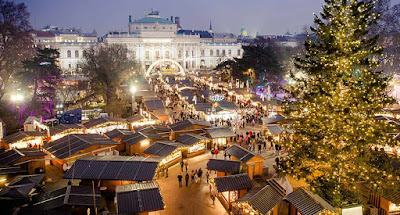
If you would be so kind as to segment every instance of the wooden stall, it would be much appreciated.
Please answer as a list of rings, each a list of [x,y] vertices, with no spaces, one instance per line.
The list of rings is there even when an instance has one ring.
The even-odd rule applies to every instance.
[[[217,127],[213,128],[208,128],[203,130],[206,132],[206,136],[211,139],[211,144],[207,147],[210,149],[215,148],[219,148],[217,149],[222,150],[222,148],[227,146],[228,142],[228,138],[236,136],[232,130],[230,128],[226,127]]]
[[[5,149],[18,148],[27,148],[31,147],[38,148],[38,147],[43,145],[43,139],[47,138],[47,133],[45,132],[31,131],[18,131],[18,132],[5,136],[2,140]]]
[[[77,160],[64,176],[65,179],[81,179],[80,185],[88,185],[92,186],[92,183],[104,188],[107,192],[112,193],[114,192],[116,187],[120,185],[132,184],[139,182],[148,182],[152,181],[158,169],[158,159],[149,157],[131,156],[89,156]]]
[[[234,175],[213,178],[213,179],[209,180],[213,190],[212,192],[216,193],[222,205],[229,211],[233,202],[244,196],[247,192],[253,188],[253,184],[248,174],[238,174]]]
[[[45,150],[51,155],[53,164],[63,170],[67,170],[75,160],[82,157],[100,154],[113,154],[112,150],[116,148],[119,143],[98,134],[73,134],[64,137],[55,141],[49,143],[44,146],[44,150]]]
[[[155,133],[148,133],[140,132],[139,130],[139,132],[124,136],[121,140],[121,144],[125,145],[125,150],[128,155],[132,156],[136,154],[137,155],[144,155],[143,151],[156,142],[157,141],[163,140],[167,139],[159,135]]]
[[[202,154],[206,152],[206,147],[209,142],[209,138],[200,135],[194,134],[184,134],[180,136],[174,141],[176,141],[186,146],[184,147],[180,147],[181,152],[182,150],[182,155],[184,158],[188,158],[196,156]]]
[[[203,129],[212,127],[211,126],[211,124],[209,122],[205,121],[200,121],[191,119],[187,119],[189,120],[180,121],[174,124],[171,124],[170,127],[172,131],[171,134],[170,139],[173,140],[177,138],[181,135],[190,133],[195,134],[199,134],[203,133]]]
[[[242,162],[245,166],[246,171],[251,179],[253,179],[255,175],[256,176],[262,176],[263,172],[263,164],[264,158],[258,156],[254,153],[242,147],[237,145],[232,145],[234,146],[229,147],[226,151],[227,154],[232,156],[232,160],[237,160]]]
[[[285,189],[281,186],[273,179],[269,179],[266,186],[262,187],[257,187],[250,190],[247,194],[235,201],[232,205],[232,214],[237,215],[278,215],[279,213],[278,207],[281,202],[284,198],[286,194]]]
[[[94,119],[87,122],[82,125],[86,128],[85,133],[96,134],[101,134],[101,135],[109,131],[116,129],[128,129],[128,124],[126,120],[121,118],[108,117],[104,117],[102,118]]]
[[[149,147],[143,152],[145,156],[157,157],[161,159],[159,163],[161,167],[169,167],[181,161],[182,159],[182,153],[180,148],[186,146],[178,142],[166,141],[160,141],[155,143]]]
[[[46,153],[42,152],[35,148],[24,148],[18,149],[14,148],[4,152],[0,154],[0,165],[5,166],[13,166],[18,167],[28,172],[28,174],[35,174],[40,173],[45,171],[45,159]]]
[[[49,138],[48,136],[47,142],[49,142],[57,140],[67,135],[72,134],[83,134],[84,132],[84,128],[76,124],[61,124],[54,127],[50,127],[49,130]]]

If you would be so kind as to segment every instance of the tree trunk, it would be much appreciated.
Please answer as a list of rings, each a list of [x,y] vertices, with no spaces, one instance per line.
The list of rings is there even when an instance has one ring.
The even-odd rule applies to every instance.
[[[34,81],[34,90],[31,103],[32,106],[30,115],[33,115],[33,112],[36,107],[36,102],[37,104],[36,99],[37,95],[38,83],[36,79]]]

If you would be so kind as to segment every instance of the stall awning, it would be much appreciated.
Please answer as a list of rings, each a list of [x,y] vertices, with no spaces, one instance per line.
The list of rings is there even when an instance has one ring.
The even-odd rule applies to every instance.
[[[219,101],[221,102],[218,102],[220,108],[224,109],[225,110],[236,110],[237,107],[235,103],[231,102],[223,101]]]
[[[271,116],[267,117],[264,117],[262,118],[263,124],[271,124],[280,122],[285,120],[284,116],[283,116],[279,114]]]
[[[113,139],[124,136],[133,134],[133,132],[127,129],[115,129],[110,131],[105,133],[105,134],[108,138]]]
[[[47,135],[48,134],[34,131],[25,132],[27,131],[19,131],[10,135],[5,136],[2,140],[4,142],[8,144],[14,143],[20,141],[21,141],[27,138],[42,137],[46,137]]]
[[[211,110],[212,106],[210,103],[198,103],[194,105],[196,111],[201,112],[206,112],[210,110]]]
[[[186,145],[176,142],[167,141],[163,141],[161,142],[157,142],[152,145],[145,150],[144,151],[143,153],[157,156],[161,157],[165,157],[169,155],[173,152],[178,148],[181,147],[185,147]]]
[[[253,152],[249,151],[246,149],[242,147],[237,145],[234,145],[230,147],[226,150],[226,153],[231,155],[232,156],[233,156],[242,162],[246,163],[248,161],[254,157],[255,156],[256,156]]]
[[[52,136],[70,129],[83,129],[82,127],[76,124],[62,124],[58,125],[54,127],[50,127],[50,135]]]
[[[165,139],[157,134],[150,133],[136,132],[138,133],[134,133],[127,135],[121,139],[126,143],[126,144],[131,145],[138,143],[143,140],[148,139],[157,140],[161,140]]]
[[[202,121],[190,119],[182,121],[180,121],[174,124],[171,124],[170,127],[173,131],[177,131],[180,130],[196,125],[206,127],[211,127],[211,125],[210,123],[206,121]]]
[[[32,159],[36,159],[34,157],[43,157],[47,155],[47,154],[35,148],[27,148],[17,149],[13,148],[15,149],[11,149],[0,154],[0,165],[11,165],[18,161],[19,160],[25,157],[33,157]]]

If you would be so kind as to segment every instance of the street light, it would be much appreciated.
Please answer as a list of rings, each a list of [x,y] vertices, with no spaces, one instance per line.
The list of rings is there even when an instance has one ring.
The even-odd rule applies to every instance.
[[[136,94],[137,90],[136,86],[131,86],[130,90],[132,94],[132,115],[134,115],[136,107],[135,96],[135,92]]]
[[[23,96],[18,94],[16,95],[12,95],[11,100],[14,102],[18,102],[23,100]]]

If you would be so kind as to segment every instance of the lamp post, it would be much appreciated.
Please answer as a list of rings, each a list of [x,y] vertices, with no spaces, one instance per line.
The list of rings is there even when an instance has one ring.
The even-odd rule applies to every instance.
[[[136,86],[131,86],[130,90],[132,94],[132,115],[134,115],[136,107],[135,96],[135,94],[137,90]]]
[[[12,101],[16,107],[18,111],[19,117],[19,125],[21,122],[22,118],[20,110],[19,101],[20,103],[23,99],[23,96],[20,94],[15,94],[17,95],[12,95],[11,98]]]

